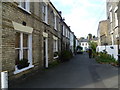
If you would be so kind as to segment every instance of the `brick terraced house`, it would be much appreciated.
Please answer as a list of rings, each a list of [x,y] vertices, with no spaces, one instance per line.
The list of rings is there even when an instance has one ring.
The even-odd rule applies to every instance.
[[[1,2],[0,0],[0,13],[1,11],[0,18],[0,64],[2,64],[0,70],[3,71],[8,71],[9,73],[9,81],[11,82],[9,83],[19,81],[16,79],[20,78],[21,81],[21,77],[28,77],[26,76],[34,71],[39,69],[43,67],[47,68],[49,67],[49,63],[53,62],[55,58],[54,55],[55,52],[59,52],[63,49],[68,48],[70,48],[70,32],[72,32],[69,27],[62,18],[61,13],[54,6],[51,1],[41,2]],[[21,66],[20,63],[25,63]],[[73,43],[75,41],[71,41],[73,45]],[[71,38],[74,38],[74,34],[73,37]]]

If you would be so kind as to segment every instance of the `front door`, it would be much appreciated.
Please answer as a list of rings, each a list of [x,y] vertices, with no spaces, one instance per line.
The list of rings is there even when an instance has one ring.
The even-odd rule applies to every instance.
[[[48,68],[48,39],[44,37],[44,38],[43,42],[44,40],[43,45],[44,54],[43,52],[44,56],[43,54],[44,58],[43,56],[44,61],[43,62],[44,68]]]

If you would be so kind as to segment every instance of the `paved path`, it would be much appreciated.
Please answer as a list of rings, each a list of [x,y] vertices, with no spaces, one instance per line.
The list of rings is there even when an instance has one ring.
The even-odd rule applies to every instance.
[[[107,64],[100,64],[96,63],[94,59],[89,59],[87,54],[82,54],[84,55],[76,55],[73,59],[68,62],[63,63],[55,67],[49,69],[43,72],[36,75],[29,80],[26,81],[18,86],[18,87],[23,88],[118,88],[118,68],[112,66]]]

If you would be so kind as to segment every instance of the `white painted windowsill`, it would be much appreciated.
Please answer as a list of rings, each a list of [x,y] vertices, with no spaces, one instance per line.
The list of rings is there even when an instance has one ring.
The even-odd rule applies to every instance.
[[[112,29],[117,29],[118,27],[118,25],[117,25]]]
[[[19,5],[18,6],[19,8],[30,14],[32,13],[28,10],[26,9],[25,9]]]
[[[59,57],[57,56],[55,57],[53,57],[53,59],[57,59]]]
[[[30,66],[24,68],[19,70],[19,68],[18,70],[16,65],[15,68],[14,74],[17,74],[24,71],[34,67],[34,65],[30,65]]]
[[[51,24],[47,24],[49,23],[43,20],[42,22],[49,26]]]

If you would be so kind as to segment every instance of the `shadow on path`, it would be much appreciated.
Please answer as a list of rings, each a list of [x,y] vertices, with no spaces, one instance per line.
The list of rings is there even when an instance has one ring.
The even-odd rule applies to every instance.
[[[118,68],[112,66],[108,64],[99,64],[93,59],[89,59],[88,55],[85,53],[82,55],[77,55],[72,59],[68,62],[63,63],[55,67],[49,69],[43,72],[38,73],[38,74],[31,77],[22,83],[17,86],[16,88],[117,88],[118,86]]]

